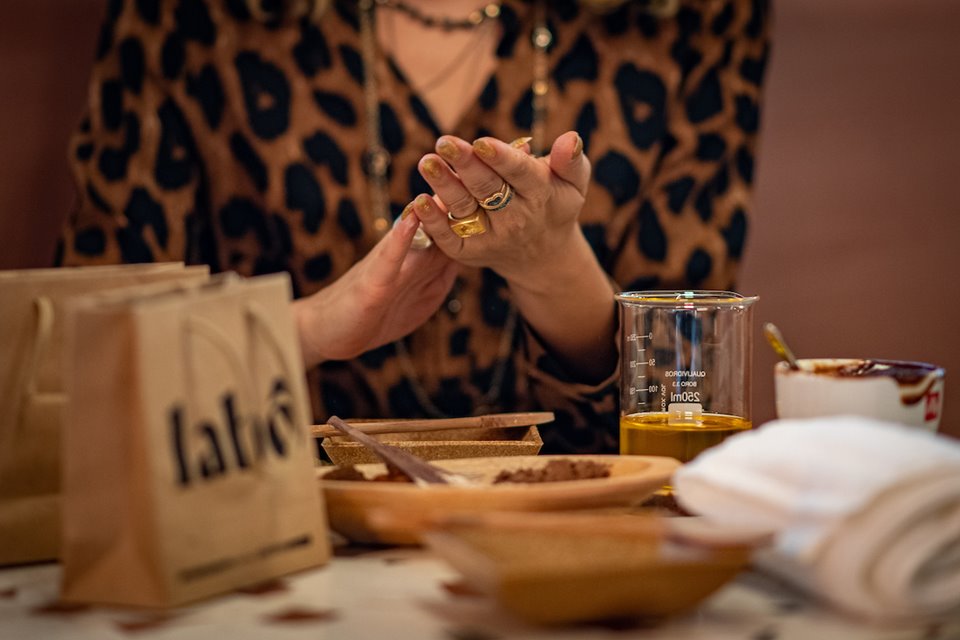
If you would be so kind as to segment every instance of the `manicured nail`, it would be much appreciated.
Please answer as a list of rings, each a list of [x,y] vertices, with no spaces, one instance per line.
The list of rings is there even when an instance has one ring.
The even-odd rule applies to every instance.
[[[423,194],[417,196],[412,204],[418,209],[423,212],[429,211],[433,203],[431,197]]]
[[[400,215],[400,219],[405,219],[413,213],[414,209],[414,202],[410,202],[405,206]]]
[[[461,158],[461,152],[458,146],[450,140],[446,138],[441,138],[438,142],[436,148],[438,154],[446,160],[453,163]]]
[[[574,159],[578,158],[582,154],[583,148],[583,141],[581,137],[577,133],[575,144],[572,153],[571,158]]]
[[[510,146],[516,148],[521,148],[532,140],[533,138],[529,136],[521,137],[514,140],[510,143]]]
[[[495,148],[486,140],[481,138],[473,142],[473,148],[475,153],[482,158],[486,160],[493,159],[496,155]]]
[[[434,158],[430,157],[424,160],[421,165],[424,172],[431,178],[438,179],[442,177],[442,168],[439,161]]]

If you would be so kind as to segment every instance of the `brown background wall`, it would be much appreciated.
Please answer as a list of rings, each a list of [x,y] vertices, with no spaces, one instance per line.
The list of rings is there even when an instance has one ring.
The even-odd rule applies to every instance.
[[[83,104],[101,17],[106,2],[99,0],[4,0],[0,25],[0,268],[47,266],[52,259],[57,230],[72,201],[73,189],[66,158],[67,139],[78,121]]]
[[[960,371],[960,250],[960,6],[954,0],[781,0],[775,4],[776,19],[758,174],[757,206],[739,289],[762,296],[757,311],[758,326],[769,319],[781,327],[799,356],[870,356],[934,361],[948,367],[946,430],[960,436]],[[85,98],[87,77],[103,5],[99,0],[5,0],[0,39],[0,268],[48,265],[58,227],[73,198],[65,156],[66,141]],[[762,422],[773,417],[772,357],[757,329],[754,417]]]
[[[756,319],[773,321],[781,328],[799,357],[886,357],[936,362],[947,367],[945,429],[960,436],[960,178],[960,3],[950,0],[842,0],[784,0],[776,3],[776,23],[758,172],[756,214],[745,257],[741,290],[760,294]],[[772,354],[757,331],[754,408],[760,421],[773,417]]]

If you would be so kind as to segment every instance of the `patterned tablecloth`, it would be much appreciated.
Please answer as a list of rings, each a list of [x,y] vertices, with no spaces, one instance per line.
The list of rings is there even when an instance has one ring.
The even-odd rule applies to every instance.
[[[416,549],[371,550],[342,546],[329,566],[165,613],[95,607],[66,606],[57,602],[60,567],[50,564],[0,570],[0,640],[26,640],[195,639],[226,638],[240,640],[256,638],[287,639],[422,639],[455,640],[629,638],[685,640],[960,640],[960,618],[926,626],[896,628],[867,626],[834,614],[766,577],[749,571],[710,598],[693,614],[654,625],[632,622],[547,629],[528,626],[499,611],[493,602],[464,589],[455,572],[428,551]]]

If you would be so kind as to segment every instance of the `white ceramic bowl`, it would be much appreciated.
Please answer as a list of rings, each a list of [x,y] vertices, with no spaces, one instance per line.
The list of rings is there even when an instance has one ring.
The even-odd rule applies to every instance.
[[[801,367],[799,371],[791,370],[785,361],[775,366],[775,387],[777,415],[781,418],[800,418],[850,414],[863,416],[920,427],[933,431],[938,428],[942,411],[944,380],[944,369],[925,363],[889,360],[840,359],[803,359],[798,361]],[[868,362],[874,364],[871,375],[840,375],[839,370],[859,367]],[[899,379],[891,375],[895,370],[912,375],[903,376]]]

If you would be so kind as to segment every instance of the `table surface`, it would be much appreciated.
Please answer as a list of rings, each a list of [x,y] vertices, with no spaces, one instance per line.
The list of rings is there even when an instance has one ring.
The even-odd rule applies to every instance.
[[[60,566],[50,564],[0,569],[0,639],[87,640],[143,638],[156,639],[262,638],[401,639],[473,640],[627,638],[686,640],[954,640],[960,638],[960,618],[921,627],[873,627],[835,614],[767,577],[748,571],[712,596],[693,613],[654,625],[634,623],[548,628],[529,626],[498,610],[492,600],[457,589],[459,577],[448,565],[425,549],[403,548],[375,550],[340,546],[329,565],[163,614],[106,607],[71,607],[57,603]]]

